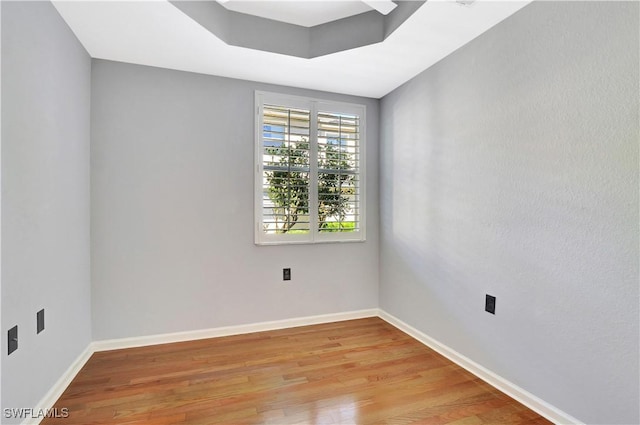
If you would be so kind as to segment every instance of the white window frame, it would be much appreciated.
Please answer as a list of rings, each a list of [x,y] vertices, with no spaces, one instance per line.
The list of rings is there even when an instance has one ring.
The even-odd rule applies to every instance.
[[[260,91],[255,91],[255,184],[254,188],[255,196],[254,202],[255,212],[255,245],[306,244],[345,242],[362,242],[366,240],[366,133],[366,105],[340,102]],[[277,105],[290,108],[310,110],[310,193],[309,214],[311,223],[309,234],[267,234],[263,229],[263,104]],[[318,179],[317,158],[318,141],[317,120],[318,111],[334,113],[353,114],[359,116],[358,179],[358,214],[359,230],[351,232],[322,232],[318,230],[317,214],[318,204],[317,183]]]

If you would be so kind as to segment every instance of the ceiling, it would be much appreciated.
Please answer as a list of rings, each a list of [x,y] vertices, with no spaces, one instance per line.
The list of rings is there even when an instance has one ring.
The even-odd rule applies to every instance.
[[[360,0],[329,1],[325,0],[295,0],[279,1],[274,8],[272,1],[243,0],[230,0],[221,4],[229,10],[307,27],[311,27],[366,12],[373,9]]]
[[[529,1],[503,1],[477,0],[468,7],[454,1],[430,0],[423,5],[383,42],[308,59],[228,45],[166,0],[104,0],[100,1],[82,0],[71,1],[53,0],[54,5],[91,56],[96,58],[241,79],[376,98],[380,98],[525,6]],[[268,4],[271,11],[278,11],[281,20],[287,19],[296,20],[296,16],[305,10],[316,18],[329,19],[336,10],[346,13],[357,5],[338,4],[328,7],[326,12],[318,13],[319,2],[299,0],[258,1],[253,10],[256,14]],[[356,3],[351,1],[326,0],[321,3]]]

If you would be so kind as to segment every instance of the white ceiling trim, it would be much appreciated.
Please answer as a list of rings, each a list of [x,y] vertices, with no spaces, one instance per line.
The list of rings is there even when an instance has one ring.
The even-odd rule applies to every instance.
[[[478,0],[470,7],[462,7],[451,1],[428,1],[382,43],[310,59],[304,59],[227,45],[165,0],[147,1],[66,1],[54,0],[54,5],[92,57],[97,58],[199,73],[376,98],[380,98],[526,5],[529,1],[492,1]]]

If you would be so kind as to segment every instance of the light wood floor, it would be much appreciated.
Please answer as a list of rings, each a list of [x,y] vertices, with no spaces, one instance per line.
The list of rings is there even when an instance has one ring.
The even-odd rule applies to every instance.
[[[409,424],[549,424],[543,418],[449,361],[379,318],[355,320],[243,335],[104,352],[94,354],[57,402],[56,408],[69,408],[69,417],[65,419],[45,419],[41,424],[136,424],[157,425],[180,424]]]

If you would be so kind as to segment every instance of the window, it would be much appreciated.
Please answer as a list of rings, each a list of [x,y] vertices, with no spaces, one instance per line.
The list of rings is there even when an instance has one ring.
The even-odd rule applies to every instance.
[[[255,243],[261,244],[337,242],[342,241],[362,241],[365,237],[364,197],[365,193],[364,166],[364,132],[365,106],[325,101],[261,92],[256,92],[256,224]]]

